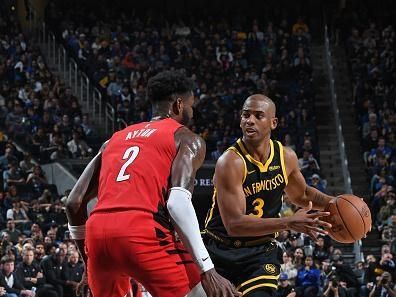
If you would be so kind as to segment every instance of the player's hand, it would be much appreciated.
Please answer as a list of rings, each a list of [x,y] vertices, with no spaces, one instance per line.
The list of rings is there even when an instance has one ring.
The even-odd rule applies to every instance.
[[[326,235],[329,233],[321,228],[331,228],[332,226],[330,223],[320,220],[321,217],[330,215],[330,212],[324,211],[320,211],[313,213],[309,213],[312,209],[312,203],[310,200],[308,207],[298,210],[294,215],[290,217],[289,228],[295,231],[300,233],[304,233],[308,235],[316,242],[318,238],[318,235]]]
[[[214,268],[212,268],[201,275],[201,281],[203,288],[207,295],[207,297],[231,297],[242,296],[229,281],[221,276],[216,272]]]
[[[87,275],[86,270],[85,270],[82,276],[82,278],[75,288],[75,290],[76,296],[81,297],[90,297],[91,295],[90,288],[89,290],[88,283],[88,279]]]

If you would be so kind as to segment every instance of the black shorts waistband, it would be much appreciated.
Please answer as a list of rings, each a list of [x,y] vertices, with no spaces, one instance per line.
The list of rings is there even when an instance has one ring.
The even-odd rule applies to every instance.
[[[263,237],[253,240],[246,240],[234,239],[226,238],[206,229],[201,233],[208,235],[207,236],[210,238],[226,246],[236,248],[251,247],[263,245],[272,243],[272,245],[276,246],[275,238],[271,237],[267,236],[268,237]]]

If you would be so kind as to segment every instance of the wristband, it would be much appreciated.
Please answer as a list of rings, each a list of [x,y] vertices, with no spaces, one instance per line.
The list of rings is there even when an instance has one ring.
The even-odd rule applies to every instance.
[[[83,240],[85,239],[86,231],[86,227],[85,225],[73,226],[68,223],[68,230],[69,228],[71,238],[75,240]]]

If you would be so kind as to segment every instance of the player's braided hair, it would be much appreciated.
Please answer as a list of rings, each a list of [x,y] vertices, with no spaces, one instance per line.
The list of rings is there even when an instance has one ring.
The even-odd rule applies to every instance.
[[[154,76],[149,79],[147,87],[147,97],[152,103],[156,103],[175,100],[174,96],[183,95],[193,90],[193,81],[185,76],[184,74],[178,71],[163,71]]]

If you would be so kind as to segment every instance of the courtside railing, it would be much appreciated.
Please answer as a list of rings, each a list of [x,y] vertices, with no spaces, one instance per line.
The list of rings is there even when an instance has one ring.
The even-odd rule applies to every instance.
[[[28,0],[27,2],[29,6],[28,21],[28,30],[31,36],[34,36],[45,56],[46,62],[54,68],[58,72],[60,77],[64,80],[66,85],[72,88],[73,94],[77,97],[84,112],[88,113],[98,130],[101,137],[107,138],[115,132],[115,111],[112,105],[107,102],[102,96],[101,92],[97,89],[87,76],[79,68],[75,60],[68,55],[64,46],[56,40],[55,35],[50,31],[45,22],[40,19],[34,8]]]
[[[335,82],[333,70],[332,57],[329,38],[328,33],[328,28],[325,24],[325,31],[324,35],[325,45],[325,53],[328,71],[328,76],[330,85],[331,97],[331,103],[335,119],[337,133],[337,137],[342,169],[344,184],[344,189],[345,193],[352,194],[352,190],[350,173],[348,167],[348,162],[345,148],[345,144],[343,135],[342,130],[342,125],[338,106],[337,101],[337,95],[335,89]],[[355,261],[361,261],[363,257],[361,250],[362,242],[360,240],[355,242],[354,247]]]

